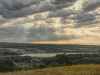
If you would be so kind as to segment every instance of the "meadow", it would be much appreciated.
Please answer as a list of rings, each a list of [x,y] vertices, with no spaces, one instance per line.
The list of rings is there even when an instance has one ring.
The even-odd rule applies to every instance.
[[[52,67],[41,69],[26,70],[25,70],[10,72],[0,73],[0,75],[100,75],[100,64],[80,64],[82,65],[79,64],[77,65],[68,65],[57,67]]]

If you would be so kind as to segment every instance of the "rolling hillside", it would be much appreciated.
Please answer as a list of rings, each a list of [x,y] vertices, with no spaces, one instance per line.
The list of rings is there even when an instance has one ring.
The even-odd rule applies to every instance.
[[[87,65],[83,64],[85,65],[78,65],[66,66],[51,68],[53,67],[49,68],[41,69],[34,70],[22,71],[24,70],[20,71],[10,72],[4,73],[0,73],[0,75],[22,75],[20,74],[25,75],[100,75],[100,65],[92,65],[94,64]]]

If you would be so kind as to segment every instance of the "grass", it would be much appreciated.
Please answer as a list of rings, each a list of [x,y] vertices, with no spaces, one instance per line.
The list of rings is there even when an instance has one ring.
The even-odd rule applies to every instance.
[[[77,65],[67,66],[57,67],[53,67],[42,69],[31,70],[23,71],[22,69],[22,71],[8,72],[4,73],[0,73],[0,75],[100,75],[100,65],[98,64],[91,64],[87,65],[83,64],[85,65]]]

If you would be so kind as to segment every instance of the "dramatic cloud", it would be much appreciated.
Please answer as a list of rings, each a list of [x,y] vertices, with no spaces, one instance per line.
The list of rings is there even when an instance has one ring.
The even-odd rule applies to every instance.
[[[100,0],[0,0],[0,41],[5,42],[26,42],[39,41],[43,40],[44,41],[49,41],[54,40],[52,41],[63,40],[76,40],[85,37],[86,40],[86,37],[100,37],[99,32],[100,32],[99,27],[100,29]]]
[[[59,8],[61,8],[65,6],[71,5],[72,3],[72,1],[68,0],[70,1],[61,0],[63,1],[51,0],[41,0],[43,1],[39,0],[0,0],[0,14],[4,16],[5,17],[9,18],[14,17],[19,17],[28,15],[33,13],[50,10],[55,10]]]

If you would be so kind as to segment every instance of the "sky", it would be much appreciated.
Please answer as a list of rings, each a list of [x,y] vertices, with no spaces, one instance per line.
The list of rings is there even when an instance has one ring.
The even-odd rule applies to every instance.
[[[8,42],[27,43],[51,43],[58,44],[56,43],[63,44],[93,44],[100,45],[100,5],[100,0],[0,0],[0,42]]]

